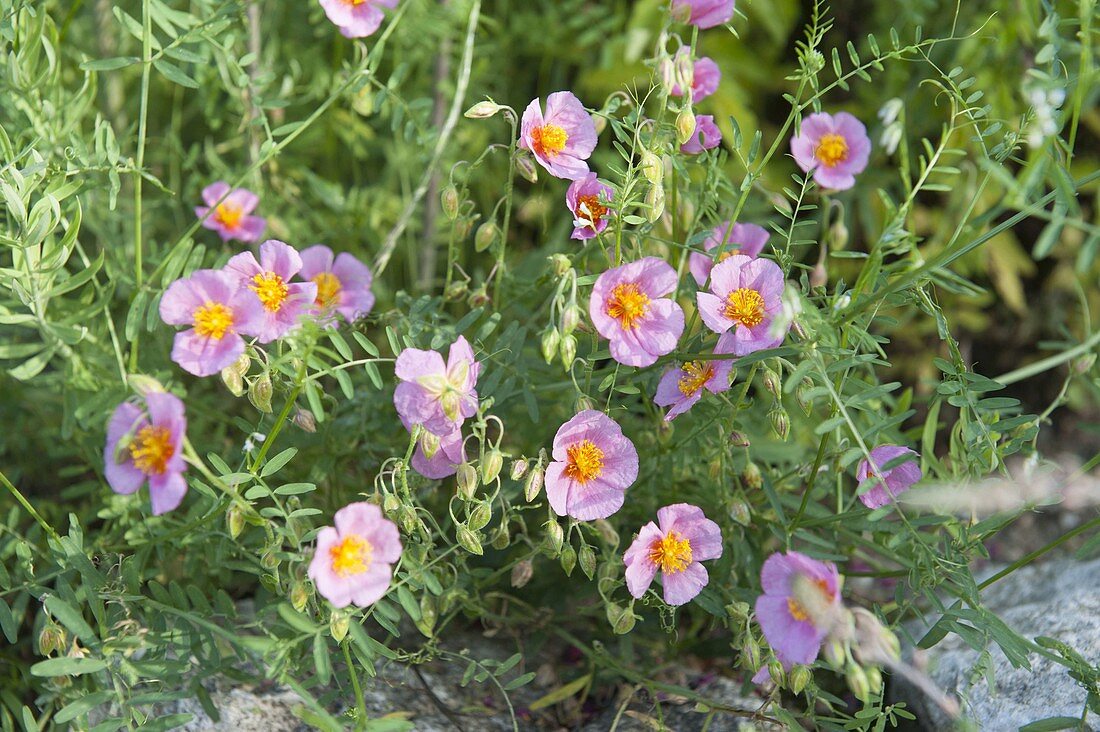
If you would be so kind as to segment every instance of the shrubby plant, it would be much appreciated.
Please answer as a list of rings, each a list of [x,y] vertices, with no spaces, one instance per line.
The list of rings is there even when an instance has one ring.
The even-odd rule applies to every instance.
[[[979,583],[971,573],[999,532],[1035,505],[1030,497],[982,513],[978,479],[1047,460],[1040,431],[1060,407],[1075,415],[1094,407],[1092,284],[1096,273],[1093,3],[864,5],[716,0],[524,3],[324,0],[311,6],[211,0],[67,6],[6,0],[0,5],[3,234],[0,261],[3,385],[5,507],[0,542],[0,718],[5,728],[173,728],[189,715],[164,715],[165,703],[194,696],[213,717],[212,680],[272,679],[300,695],[300,718],[318,728],[411,729],[407,720],[367,718],[363,690],[384,664],[446,660],[505,698],[534,679],[533,658],[478,659],[447,645],[448,633],[481,621],[576,646],[592,671],[548,696],[544,706],[620,681],[694,700],[700,710],[806,727],[880,729],[913,715],[885,698],[884,673],[909,677],[953,715],[959,706],[899,657],[907,619],[939,617],[917,646],[933,646],[951,632],[978,650],[996,646],[1020,667],[1036,651],[1068,667],[1096,701],[1096,672],[1072,649],[1021,637],[981,605],[980,590],[1066,541],[1064,536]],[[660,659],[703,656],[762,695],[760,708],[733,709],[654,672]],[[1027,332],[997,378],[969,350],[988,323],[1002,319]],[[1021,401],[1005,389],[1037,376],[1061,380],[1050,398]],[[1062,294],[1056,305],[1032,301],[1036,260]],[[938,485],[955,486],[968,509],[921,500]]]

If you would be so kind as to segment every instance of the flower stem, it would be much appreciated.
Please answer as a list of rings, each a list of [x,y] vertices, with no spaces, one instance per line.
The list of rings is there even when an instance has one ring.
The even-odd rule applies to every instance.
[[[60,541],[60,536],[52,527],[38,512],[23,494],[13,485],[2,471],[0,471],[0,481],[23,507],[47,533],[48,535],[56,541]]]

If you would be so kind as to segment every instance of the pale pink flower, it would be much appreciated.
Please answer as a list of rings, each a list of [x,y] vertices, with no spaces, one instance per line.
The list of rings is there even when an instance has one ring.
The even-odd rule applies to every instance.
[[[370,606],[384,596],[390,585],[392,577],[392,565],[400,559],[402,546],[397,526],[383,516],[381,509],[376,505],[364,502],[356,502],[348,505],[336,512],[334,519],[335,527],[323,527],[318,534],[316,549],[308,570],[308,575],[321,595],[339,609],[353,603],[360,607]]]

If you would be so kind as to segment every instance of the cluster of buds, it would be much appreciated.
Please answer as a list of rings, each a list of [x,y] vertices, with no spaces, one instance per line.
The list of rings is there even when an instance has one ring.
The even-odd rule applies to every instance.
[[[560,358],[562,364],[566,371],[570,369],[576,357],[577,339],[574,334],[581,321],[581,310],[577,303],[576,272],[568,258],[560,254],[556,254],[548,258],[559,281],[552,308],[552,318],[554,312],[558,312],[558,318],[544,329],[541,338],[541,351],[544,359],[548,365]]]

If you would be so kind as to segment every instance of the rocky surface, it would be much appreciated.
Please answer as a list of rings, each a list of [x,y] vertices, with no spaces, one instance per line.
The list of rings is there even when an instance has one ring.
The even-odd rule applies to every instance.
[[[1027,724],[1054,716],[1081,717],[1087,693],[1070,677],[1067,667],[1035,652],[1029,655],[1031,669],[1013,667],[1002,651],[992,643],[989,648],[992,683],[978,668],[981,655],[952,633],[932,649],[915,653],[914,664],[925,667],[938,686],[961,700],[964,713],[981,730],[1016,730]],[[1100,664],[1100,560],[1082,563],[1066,559],[1021,569],[994,584],[983,593],[984,604],[1014,630],[1030,640],[1038,636],[1052,637],[1070,646],[1093,665]],[[951,729],[951,723],[941,710],[904,683],[897,684],[894,695],[908,702],[928,730]],[[1090,715],[1087,729],[1100,731],[1100,717]],[[919,639],[928,626],[913,626],[908,630]]]

